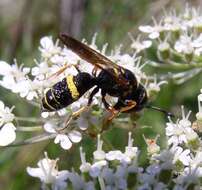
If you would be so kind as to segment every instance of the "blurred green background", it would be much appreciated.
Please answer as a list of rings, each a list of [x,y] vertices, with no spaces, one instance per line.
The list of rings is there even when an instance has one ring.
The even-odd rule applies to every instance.
[[[33,59],[39,57],[38,47],[40,38],[47,35],[57,38],[59,32],[66,32],[79,39],[85,38],[90,41],[94,33],[98,33],[97,41],[98,47],[107,42],[109,43],[109,50],[120,44],[123,44],[123,50],[129,53],[131,41],[128,36],[128,32],[132,32],[133,36],[138,36],[138,26],[151,23],[153,16],[157,19],[163,14],[163,9],[168,11],[174,9],[178,12],[184,8],[185,1],[196,7],[202,4],[200,0],[181,1],[177,0],[101,0],[21,0],[0,0],[0,59],[12,63],[14,58],[25,65],[30,67],[34,64]],[[96,146],[96,140],[86,136],[83,141],[68,151],[64,151],[52,142],[45,142],[27,146],[11,148],[0,149],[0,189],[6,190],[35,189],[40,189],[40,183],[38,179],[34,179],[26,174],[26,166],[36,166],[37,161],[44,156],[42,152],[47,151],[51,159],[52,158],[60,157],[59,168],[64,169],[78,168],[80,163],[79,150],[79,146],[82,146],[87,155],[87,159],[92,161],[92,153]],[[195,114],[197,111],[197,103],[196,99],[200,89],[202,76],[200,75],[179,86],[170,83],[162,87],[161,92],[153,104],[171,111],[179,115],[180,105],[185,105],[188,111],[190,108]],[[145,165],[146,161],[144,152],[146,146],[143,140],[142,136],[143,132],[147,138],[153,138],[158,134],[162,135],[158,143],[165,147],[165,139],[164,130],[166,119],[161,113],[157,113],[146,109],[142,117],[137,123],[137,127],[132,128],[135,145],[139,147],[142,151],[141,158],[141,164]],[[8,106],[16,105],[15,113],[21,116],[34,116],[39,115],[39,110],[34,110],[27,104],[17,96],[0,87],[0,99],[4,101]],[[125,145],[127,144],[128,130],[113,127],[105,133],[104,137],[112,144],[114,148],[124,150]],[[192,116],[194,120],[194,114]]]

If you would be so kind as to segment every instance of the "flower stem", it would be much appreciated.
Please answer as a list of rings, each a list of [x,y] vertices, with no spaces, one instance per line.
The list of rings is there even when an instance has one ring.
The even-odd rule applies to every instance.
[[[196,68],[202,68],[202,63],[198,63],[200,62],[196,63],[196,62],[189,64],[179,63],[171,61],[170,60],[168,64],[159,63],[152,61],[150,62],[149,62],[151,66],[162,69],[166,70],[170,70],[178,72],[181,71],[185,71],[190,70]]]
[[[33,127],[25,126],[19,126],[21,127],[17,127],[17,131],[28,132],[37,131],[42,130],[42,127],[40,126],[31,126]]]
[[[35,117],[16,117],[14,118],[18,121],[22,121],[33,122],[37,123],[38,122],[43,122],[43,120],[41,119],[39,119]]]
[[[101,190],[105,190],[105,184],[103,178],[99,176],[98,179],[100,187]]]

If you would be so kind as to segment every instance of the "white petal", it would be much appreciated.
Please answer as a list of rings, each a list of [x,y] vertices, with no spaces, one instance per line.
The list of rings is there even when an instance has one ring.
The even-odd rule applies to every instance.
[[[152,32],[149,36],[150,39],[155,39],[159,37],[159,32]]]
[[[49,116],[49,112],[42,112],[41,115],[43,118],[47,118]]]
[[[77,143],[81,141],[82,137],[81,133],[75,130],[73,132],[72,130],[69,134],[68,132],[68,136],[72,142]]]
[[[28,74],[29,73],[31,69],[27,67],[24,67],[22,70],[24,74]]]
[[[109,160],[116,160],[114,159],[121,160],[119,159],[123,158],[124,155],[123,154],[121,151],[117,150],[118,151],[111,151],[107,153],[106,154],[106,159]]]
[[[53,42],[51,37],[46,37],[48,36],[41,38],[40,43],[43,48],[48,49],[52,47],[53,47]]]
[[[41,179],[41,181],[44,181],[45,179],[44,173],[41,168],[35,168],[27,167],[26,169],[28,174],[33,177],[37,177]]]
[[[0,133],[0,146],[5,146],[11,143],[15,140],[16,136],[15,130],[16,130],[15,126],[11,123],[8,123],[6,124],[1,128]]]
[[[4,108],[4,104],[1,100],[0,103],[0,110],[2,110],[3,112]]]
[[[154,29],[152,29],[154,28],[148,25],[145,26],[139,26],[139,30],[142,32],[149,33],[153,32]]]
[[[11,70],[11,66],[7,63],[3,61],[0,61],[0,69],[1,67],[0,71],[0,75],[5,75],[9,74],[9,73]]]
[[[31,72],[33,76],[35,76],[39,74],[39,67],[34,67],[33,69],[32,67],[32,72]]]
[[[146,40],[142,42],[145,48],[149,48],[152,44],[152,41],[148,40]]]
[[[61,147],[66,150],[70,149],[72,145],[72,144],[68,137],[66,136],[68,135],[60,134],[58,135],[57,135],[54,141],[56,144],[60,143]]]
[[[55,125],[50,122],[48,122],[43,125],[45,126],[43,126],[45,131],[51,133],[56,133],[55,126]]]

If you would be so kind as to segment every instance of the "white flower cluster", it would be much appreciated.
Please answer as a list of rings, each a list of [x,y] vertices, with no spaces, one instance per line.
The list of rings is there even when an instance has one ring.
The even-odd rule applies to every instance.
[[[0,61],[1,70],[0,71],[0,76],[2,76],[0,80],[0,85],[5,88],[11,90],[12,92],[20,95],[20,97],[25,98],[32,105],[40,106],[42,97],[45,95],[46,90],[50,89],[53,85],[69,75],[77,75],[79,70],[90,73],[91,74],[94,67],[93,65],[83,60],[73,52],[65,47],[59,46],[59,41],[53,42],[52,37],[43,37],[40,41],[40,45],[39,50],[41,54],[40,59],[34,61],[34,66],[29,68],[22,65],[18,66],[17,62],[11,65],[4,61]],[[93,125],[97,126],[102,125],[102,115],[105,110],[98,92],[93,99],[93,104],[96,110],[90,108],[84,112],[76,119],[71,122],[71,127],[66,127],[67,122],[72,113],[87,105],[91,90],[89,90],[77,101],[76,101],[66,108],[53,112],[44,112],[40,115],[43,117],[38,119],[43,123],[42,127],[46,134],[56,138],[54,142],[60,144],[63,149],[70,149],[73,143],[77,143],[81,141],[82,137],[82,133],[81,132],[87,129],[89,125]],[[165,82],[158,83],[155,77],[148,77],[142,70],[145,64],[141,64],[141,57],[136,57],[136,55],[123,54],[120,49],[120,47],[112,51],[110,55],[106,55],[107,44],[106,43],[100,51],[96,45],[96,34],[92,40],[91,44],[89,46],[100,52],[119,65],[132,71],[135,75],[138,81],[144,83],[149,95],[157,94],[160,90],[160,85]],[[116,102],[117,98],[107,97],[113,106]],[[34,121],[38,122],[37,117]],[[64,72],[57,72],[62,71]]]
[[[169,13],[165,13],[164,17],[161,19],[159,23],[154,19],[153,20],[154,25],[152,26],[150,25],[140,26],[139,29],[142,33],[147,34],[149,39],[142,42],[142,44],[147,44],[143,49],[138,46],[133,44],[138,44],[133,38],[133,42],[131,47],[135,49],[138,52],[145,49],[149,47],[153,44],[157,46],[159,58],[162,60],[168,59],[171,53],[175,54],[176,53],[181,53],[182,57],[184,55],[188,62],[190,61],[194,55],[200,56],[202,52],[202,48],[201,41],[202,37],[201,33],[202,29],[202,18],[201,11],[198,9],[191,8],[187,5],[184,13],[178,15],[174,12]],[[138,41],[140,41],[139,39],[138,37]]]
[[[148,159],[147,167],[139,166],[139,155],[141,151],[137,147],[133,146],[133,141],[131,132],[129,132],[128,144],[125,148],[125,151],[115,150],[107,152],[102,149],[103,142],[98,134],[97,149],[93,153],[93,162],[91,163],[86,161],[86,157],[81,146],[80,151],[81,162],[80,169],[81,174],[74,171],[66,171],[66,175],[61,177],[62,184],[66,183],[66,186],[76,190],[82,189],[87,190],[96,190],[98,187],[103,190],[124,190],[126,189],[149,190],[155,189],[160,190],[172,189],[176,190],[195,189],[200,189],[201,185],[202,169],[202,158],[201,139],[191,127],[191,122],[188,120],[190,112],[185,116],[184,110],[182,107],[182,118],[175,123],[170,120],[167,124],[166,131],[166,135],[168,139],[168,147],[162,151],[156,142],[158,138],[152,139],[148,139],[144,137],[147,145]],[[59,187],[56,178],[61,178],[56,174],[52,176],[52,182],[49,176],[44,177],[49,171],[43,171],[44,169],[39,166],[39,168],[35,169],[28,168],[27,170],[30,176],[41,178],[42,184],[52,184],[54,187],[58,185],[58,189],[64,189]],[[42,171],[45,174],[36,174],[34,170]]]
[[[48,169],[44,171],[44,167],[40,166],[34,169],[29,167],[27,169],[29,175],[40,178],[43,187],[46,185],[50,184],[57,189],[64,189],[63,187],[69,187],[73,189],[95,190],[99,187],[100,189],[113,190],[124,189],[150,190],[154,189],[161,190],[172,189],[176,190],[195,189],[200,189],[202,176],[202,139],[196,132],[201,132],[202,124],[201,120],[202,108],[201,104],[202,100],[202,93],[198,97],[199,112],[196,115],[199,128],[195,128],[193,124],[189,119],[191,112],[185,113],[183,105],[182,108],[182,117],[175,122],[170,119],[166,126],[167,147],[165,149],[161,150],[157,142],[159,135],[154,139],[148,139],[144,136],[147,147],[148,162],[145,167],[139,165],[141,150],[137,147],[133,146],[133,141],[131,132],[129,132],[128,144],[123,152],[119,150],[113,150],[107,152],[103,150],[103,142],[100,135],[98,135],[97,144],[97,148],[93,153],[93,163],[87,162],[85,154],[82,147],[80,149],[81,164],[80,169],[81,174],[74,171],[60,171],[66,174],[59,176],[60,172],[53,172]],[[47,168],[51,168],[51,161],[50,164]],[[61,184],[57,182],[61,180]],[[42,159],[39,163],[43,161]]]
[[[180,84],[186,81],[195,76],[202,71],[201,59],[202,53],[202,16],[200,8],[193,8],[186,5],[183,12],[178,14],[173,10],[168,13],[166,11],[160,19],[160,21],[158,21],[153,18],[153,24],[149,25],[145,25],[139,26],[140,34],[136,40],[130,33],[130,37],[132,41],[131,46],[135,51],[136,53],[141,54],[150,66],[157,68],[161,68],[162,79],[169,79],[173,80],[176,84]]]

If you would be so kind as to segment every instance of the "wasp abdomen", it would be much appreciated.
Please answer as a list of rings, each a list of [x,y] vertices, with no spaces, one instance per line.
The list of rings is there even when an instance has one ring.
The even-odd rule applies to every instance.
[[[75,101],[79,99],[84,93],[95,85],[95,83],[94,79],[91,75],[87,73],[83,72],[79,73],[75,76],[69,75],[61,81],[55,84],[52,88],[48,90],[42,100],[43,111],[55,111],[63,108],[66,107],[71,104]]]

